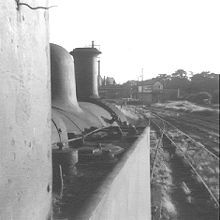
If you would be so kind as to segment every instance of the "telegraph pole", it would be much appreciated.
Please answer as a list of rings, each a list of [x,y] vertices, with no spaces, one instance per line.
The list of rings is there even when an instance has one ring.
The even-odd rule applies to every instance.
[[[141,76],[142,82],[141,80],[142,86],[142,105],[144,101],[143,87],[143,67],[141,70]]]

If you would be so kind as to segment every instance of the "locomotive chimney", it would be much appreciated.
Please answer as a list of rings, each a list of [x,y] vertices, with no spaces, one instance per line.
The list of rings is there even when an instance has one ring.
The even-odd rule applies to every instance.
[[[50,44],[51,67],[51,76],[52,98],[52,106],[55,107],[66,110],[72,110],[70,111],[80,112],[82,111],[78,104],[76,94],[75,78],[74,71],[74,67],[73,60],[70,54],[63,48],[55,44]]]
[[[94,47],[94,43],[93,41],[92,46],[93,47],[83,48],[77,48],[70,52],[74,59],[75,69],[76,81],[76,85],[77,97],[80,102],[89,98],[99,98],[98,89],[98,73],[97,75],[98,69],[98,67],[97,56],[102,53]]]

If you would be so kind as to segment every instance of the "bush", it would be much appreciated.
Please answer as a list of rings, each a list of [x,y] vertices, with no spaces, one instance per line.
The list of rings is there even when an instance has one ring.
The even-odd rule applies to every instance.
[[[219,104],[219,90],[215,90],[212,97],[212,103],[217,104]]]
[[[188,101],[193,102],[195,99],[196,94],[191,94],[187,96],[184,98]]]
[[[206,104],[211,102],[212,98],[211,94],[207,92],[200,92],[198,93],[189,95],[187,98],[187,100],[198,104]]]

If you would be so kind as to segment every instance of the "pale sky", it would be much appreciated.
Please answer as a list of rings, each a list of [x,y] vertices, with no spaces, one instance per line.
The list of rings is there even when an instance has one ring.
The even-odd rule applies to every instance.
[[[91,45],[92,39],[98,45],[102,53],[100,56],[101,64],[101,76],[107,76],[114,77],[117,83],[125,82],[128,80],[136,80],[141,74],[141,70],[143,67],[144,79],[149,79],[160,74],[170,74],[178,69],[182,69],[196,73],[204,71],[209,71],[220,74],[220,0],[107,0],[49,0],[49,5],[57,5],[58,7],[50,9],[50,41],[59,45],[70,51],[74,48],[87,46]]]

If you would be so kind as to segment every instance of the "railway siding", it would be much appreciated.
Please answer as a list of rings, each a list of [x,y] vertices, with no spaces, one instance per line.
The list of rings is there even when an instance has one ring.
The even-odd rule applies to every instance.
[[[151,121],[168,137],[171,142],[176,148],[176,152],[181,154],[188,163],[196,175],[198,179],[198,181],[202,183],[205,187],[211,196],[217,206],[219,206],[219,178],[218,180],[219,174],[219,157],[210,151],[203,145],[199,143],[189,136],[156,114],[152,114]]]

